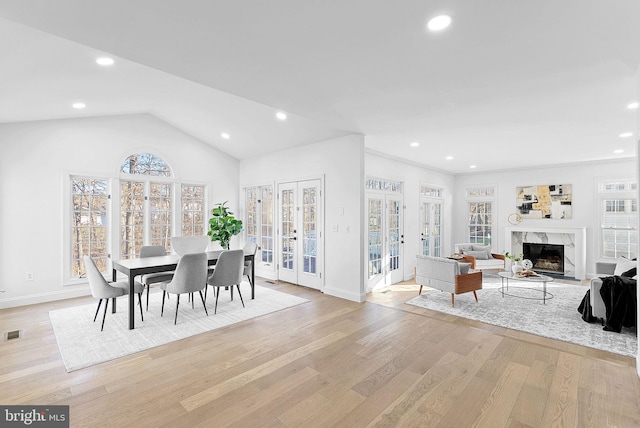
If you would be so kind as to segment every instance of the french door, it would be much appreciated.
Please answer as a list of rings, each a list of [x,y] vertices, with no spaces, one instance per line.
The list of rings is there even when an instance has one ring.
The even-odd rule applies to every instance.
[[[322,238],[321,207],[322,200],[320,180],[308,180],[299,182],[285,183],[278,185],[279,225],[278,229],[279,247],[278,279],[292,283],[320,290],[322,286],[321,272],[322,260]]]
[[[421,253],[426,256],[441,257],[442,233],[442,202],[439,200],[421,199],[420,215],[421,223],[420,227],[421,235]]]
[[[367,291],[397,283],[403,281],[403,250],[404,238],[403,234],[402,201],[401,196],[376,194],[367,194],[367,220],[368,228],[367,239],[368,254],[367,267],[368,273]]]

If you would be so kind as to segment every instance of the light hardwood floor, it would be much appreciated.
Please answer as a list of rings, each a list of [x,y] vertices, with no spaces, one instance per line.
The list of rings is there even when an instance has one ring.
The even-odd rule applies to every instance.
[[[0,311],[0,331],[22,330],[22,338],[0,342],[0,404],[70,404],[71,426],[122,427],[368,427],[552,427],[640,427],[640,384],[633,359],[409,306],[403,303],[417,294],[417,286],[405,283],[371,295],[366,303],[357,304],[289,284],[258,281],[262,285],[307,298],[312,302],[72,373],[65,372],[47,314],[51,309],[93,302],[89,297]]]

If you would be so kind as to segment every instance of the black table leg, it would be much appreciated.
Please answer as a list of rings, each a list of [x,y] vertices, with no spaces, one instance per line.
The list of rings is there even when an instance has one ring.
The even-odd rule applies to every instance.
[[[251,263],[251,277],[252,299],[255,299],[255,256],[254,256]]]
[[[129,329],[132,330],[135,328],[134,323],[134,317],[135,301],[134,297],[135,293],[134,284],[134,275],[129,274]]]

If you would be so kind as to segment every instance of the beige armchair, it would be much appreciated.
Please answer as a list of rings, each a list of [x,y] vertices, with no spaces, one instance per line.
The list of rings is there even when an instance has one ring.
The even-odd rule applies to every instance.
[[[476,301],[478,301],[476,290],[482,289],[482,272],[480,271],[469,273],[470,263],[461,263],[455,260],[445,258],[417,255],[416,266],[416,281],[420,286],[419,294],[421,294],[423,286],[427,286],[432,288],[451,293],[451,303],[453,308],[455,303],[455,295],[469,292],[473,292]]]

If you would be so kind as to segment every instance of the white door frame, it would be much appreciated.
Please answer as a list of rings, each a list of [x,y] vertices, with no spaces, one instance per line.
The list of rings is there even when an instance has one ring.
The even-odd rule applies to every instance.
[[[276,183],[276,193],[274,203],[277,204],[277,225],[275,225],[275,235],[274,250],[277,251],[276,260],[276,279],[324,291],[324,262],[325,258],[324,249],[324,177],[320,176],[292,181],[285,181]],[[282,224],[283,220],[282,215],[282,203],[281,198],[282,190],[295,187],[297,196],[302,194],[297,190],[301,190],[305,183],[310,184],[315,181],[320,194],[317,197],[317,210],[315,250],[316,258],[316,275],[311,275],[301,274],[302,272],[298,267],[297,263],[303,260],[302,254],[303,252],[303,238],[301,211],[302,207],[297,203],[303,199],[300,195],[295,202],[296,213],[301,213],[296,218],[296,238],[295,242],[296,246],[295,255],[295,274],[284,270],[282,264],[283,235]]]

